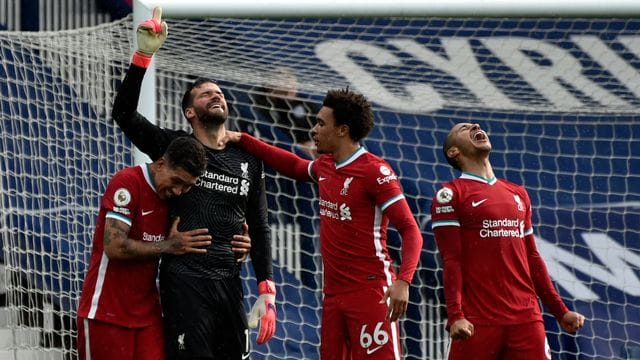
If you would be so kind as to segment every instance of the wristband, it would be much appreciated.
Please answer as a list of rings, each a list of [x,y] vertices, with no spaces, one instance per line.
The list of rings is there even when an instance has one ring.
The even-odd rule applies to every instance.
[[[152,59],[152,56],[136,51],[133,56],[131,62],[133,64],[139,67],[145,68],[145,69],[149,67],[151,63]]]

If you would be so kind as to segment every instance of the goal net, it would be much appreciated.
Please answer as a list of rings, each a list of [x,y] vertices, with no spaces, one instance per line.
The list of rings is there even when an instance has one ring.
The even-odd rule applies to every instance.
[[[491,158],[496,175],[526,186],[533,202],[536,240],[554,283],[569,306],[587,316],[586,326],[577,337],[562,332],[553,318],[545,312],[546,333],[555,358],[625,358],[640,353],[640,116],[640,21],[635,19],[519,18],[315,18],[169,20],[169,38],[155,58],[156,74],[154,85],[156,122],[162,127],[189,129],[179,107],[182,91],[195,75],[218,79],[232,108],[228,127],[251,132],[263,139],[304,156],[310,156],[305,144],[307,128],[327,89],[349,87],[364,94],[374,103],[375,128],[364,144],[372,152],[385,158],[396,169],[425,241],[412,288],[408,316],[400,322],[405,359],[443,359],[447,338],[441,280],[441,265],[430,227],[430,202],[438,184],[458,176],[443,160],[441,146],[448,129],[456,122],[477,122],[489,133],[494,148]],[[133,52],[131,17],[102,26],[71,31],[35,33],[0,32],[0,231],[6,287],[5,327],[12,334],[21,334],[7,344],[6,354],[34,351],[55,358],[75,358],[75,312],[89,256],[100,197],[112,173],[133,163],[132,146],[110,119],[111,103]],[[319,254],[317,193],[313,185],[293,182],[267,169],[267,183],[279,317],[275,336],[267,345],[253,345],[253,359],[318,359],[322,292],[322,266]],[[247,310],[256,298],[256,285],[248,262],[243,270]],[[400,239],[392,228],[389,243],[396,266],[400,261]]]

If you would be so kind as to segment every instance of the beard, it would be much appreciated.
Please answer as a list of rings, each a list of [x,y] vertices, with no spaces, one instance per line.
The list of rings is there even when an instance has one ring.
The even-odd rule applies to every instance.
[[[213,113],[206,110],[202,111],[202,110],[195,109],[198,118],[203,124],[216,125],[221,125],[225,123],[228,117],[228,113],[226,110],[222,112],[217,112]]]

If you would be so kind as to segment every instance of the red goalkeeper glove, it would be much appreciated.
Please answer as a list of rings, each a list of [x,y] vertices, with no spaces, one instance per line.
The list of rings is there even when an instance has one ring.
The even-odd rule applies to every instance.
[[[259,296],[251,310],[248,322],[249,328],[256,328],[259,321],[260,325],[258,335],[256,341],[258,344],[262,344],[269,340],[274,335],[275,331],[276,317],[275,300],[276,290],[274,282],[270,280],[265,280],[258,283]]]
[[[162,10],[161,7],[155,7],[153,11],[153,17],[141,23],[137,29],[137,51],[133,54],[132,63],[138,66],[146,68],[150,65],[152,57],[157,50],[159,49],[166,39],[168,34],[168,27],[165,21],[161,21]]]

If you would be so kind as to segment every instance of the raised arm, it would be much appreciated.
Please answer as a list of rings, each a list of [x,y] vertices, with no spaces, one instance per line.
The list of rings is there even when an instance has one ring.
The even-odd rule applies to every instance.
[[[302,158],[290,152],[268,144],[246,133],[242,133],[239,140],[239,145],[243,147],[246,151],[252,154],[277,171],[282,174],[293,179],[301,181],[313,181],[310,171],[310,167],[311,161]]]
[[[134,53],[131,64],[117,92],[112,109],[112,117],[128,138],[135,146],[154,160],[162,156],[171,139],[166,132],[161,129],[137,112],[138,105],[142,83],[147,68],[150,64],[152,57],[164,41],[167,35],[166,23],[160,21],[161,12],[157,9],[154,13],[154,18],[140,24],[137,35],[138,43],[138,50]]]

